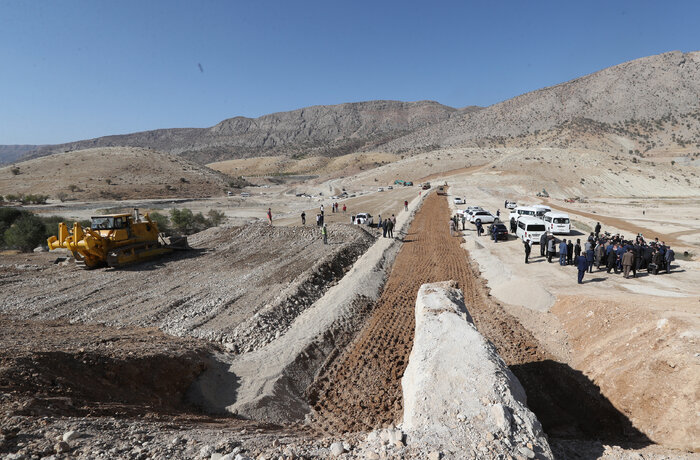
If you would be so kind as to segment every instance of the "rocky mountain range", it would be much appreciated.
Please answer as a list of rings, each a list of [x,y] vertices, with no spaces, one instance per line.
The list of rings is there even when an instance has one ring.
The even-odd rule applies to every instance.
[[[27,158],[89,148],[121,146],[149,148],[170,153],[178,154],[202,164],[220,160],[258,156],[293,155],[337,156],[360,150],[368,150],[428,125],[443,121],[456,114],[474,111],[479,108],[470,107],[459,110],[430,101],[410,102],[384,101],[370,101],[327,106],[314,106],[287,112],[276,113],[256,118],[237,117],[225,120],[210,128],[187,128],[154,130],[124,135],[109,136],[58,145],[43,146],[30,153]]]
[[[284,155],[293,159],[314,156],[332,157],[354,152],[377,151],[408,153],[450,146],[470,145],[478,140],[498,138],[500,142],[565,126],[571,127],[595,125],[613,134],[643,138],[647,134],[622,128],[632,123],[642,124],[660,120],[675,122],[671,117],[680,116],[686,124],[682,135],[692,139],[700,131],[700,83],[700,52],[673,51],[624,63],[554,86],[531,92],[485,108],[475,107],[457,109],[429,101],[410,102],[374,101],[325,106],[315,106],[253,118],[237,117],[225,120],[209,128],[189,128],[165,129],[104,137],[56,145],[40,146],[27,153],[24,159],[88,148],[122,146],[148,148],[179,155],[201,164],[230,159]],[[647,135],[647,148],[666,142],[665,137],[650,141]],[[587,124],[570,122],[587,119]]]
[[[0,164],[9,163],[15,161],[27,153],[35,150],[40,146],[34,145],[0,145]]]

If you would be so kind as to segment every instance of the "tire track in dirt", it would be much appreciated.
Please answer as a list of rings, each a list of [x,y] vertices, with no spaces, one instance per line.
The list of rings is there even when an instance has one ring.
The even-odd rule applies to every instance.
[[[472,272],[467,253],[460,246],[462,237],[451,237],[449,233],[449,210],[445,198],[432,193],[426,200],[410,227],[392,269],[383,292],[371,316],[356,338],[344,352],[319,375],[306,394],[314,411],[316,427],[324,431],[339,432],[366,430],[398,421],[402,413],[402,392],[400,384],[413,345],[415,300],[421,284],[437,281],[455,280],[464,293],[466,304],[480,331],[492,341],[508,364],[523,363],[545,358],[533,336],[499,306],[488,300],[480,279]]]

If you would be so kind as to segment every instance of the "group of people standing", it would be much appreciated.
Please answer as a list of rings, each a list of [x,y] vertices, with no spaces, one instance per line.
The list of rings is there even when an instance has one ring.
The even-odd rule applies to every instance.
[[[672,248],[657,238],[653,241],[647,242],[640,233],[634,240],[627,240],[620,235],[601,234],[601,225],[597,223],[595,232],[591,232],[583,245],[578,238],[574,244],[573,239],[563,239],[559,242],[550,232],[543,233],[539,241],[540,247],[540,255],[547,258],[548,262],[552,263],[552,258],[557,257],[560,266],[576,265],[578,272],[578,283],[582,284],[585,272],[592,273],[595,266],[599,270],[605,269],[609,273],[613,270],[615,274],[622,273],[625,278],[636,277],[638,271],[646,269],[651,273],[656,274],[663,269],[670,274],[671,263],[675,260],[675,254]],[[531,240],[524,240],[526,264],[531,252]]]
[[[382,229],[382,233],[384,238],[388,237],[393,239],[393,230],[396,224],[396,219],[393,213],[392,216],[389,218],[382,220],[381,215],[378,215],[378,221],[377,226]]]

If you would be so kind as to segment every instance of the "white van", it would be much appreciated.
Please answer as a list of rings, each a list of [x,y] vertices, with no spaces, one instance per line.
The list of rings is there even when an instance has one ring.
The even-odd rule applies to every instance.
[[[537,209],[533,207],[527,206],[518,206],[512,210],[509,215],[509,221],[512,219],[518,220],[522,216],[530,216],[535,217],[536,215]]]
[[[521,216],[517,223],[516,236],[524,240],[529,239],[532,244],[539,244],[541,235],[546,231],[544,222],[536,217],[530,216]]]
[[[567,213],[553,211],[545,213],[542,219],[545,224],[546,230],[554,234],[570,234],[570,219]]]
[[[541,218],[548,212],[552,212],[551,208],[545,205],[535,205],[531,206],[536,210],[536,217]]]

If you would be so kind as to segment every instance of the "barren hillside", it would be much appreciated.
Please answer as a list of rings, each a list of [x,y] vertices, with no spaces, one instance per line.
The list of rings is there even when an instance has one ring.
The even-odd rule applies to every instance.
[[[335,156],[345,154],[379,145],[417,129],[449,118],[458,110],[431,101],[409,102],[387,101],[371,101],[328,106],[313,106],[292,111],[270,114],[254,119],[242,117],[227,119],[210,128],[195,128],[165,129],[105,137],[57,145],[43,146],[29,154],[34,157],[55,153],[96,147],[123,146],[150,148],[180,155],[202,164],[215,161],[258,156],[272,156],[282,154]],[[461,110],[466,112],[475,110],[472,106]]]
[[[579,118],[584,118],[611,125],[622,122],[633,123],[637,120],[663,120],[672,115],[678,115],[696,111],[700,108],[700,52],[684,53],[676,51],[630,61],[551,87],[531,92],[477,111],[454,117],[437,124],[421,129],[389,143],[385,148],[390,151],[407,151],[434,146],[453,146],[464,145],[476,140],[493,137],[508,138],[550,129],[565,122]],[[699,126],[694,118],[693,131]]]
[[[224,194],[231,180],[228,176],[191,162],[177,156],[145,149],[112,147],[89,149],[39,158],[0,168],[0,195],[19,194],[46,194],[51,198],[67,200],[92,200],[105,199],[154,198],[184,196],[200,197]]]

